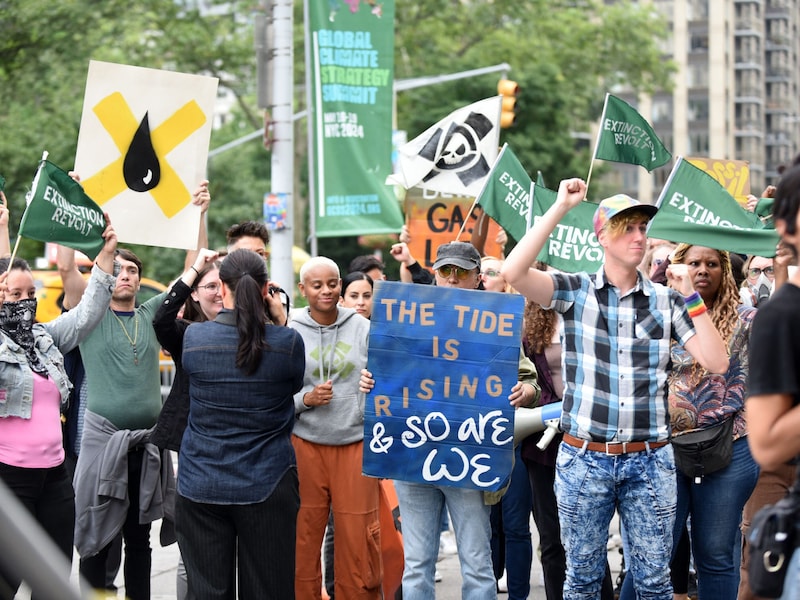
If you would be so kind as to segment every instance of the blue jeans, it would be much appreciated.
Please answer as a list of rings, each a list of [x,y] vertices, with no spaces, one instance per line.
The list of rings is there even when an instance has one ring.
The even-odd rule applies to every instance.
[[[508,596],[509,600],[526,600],[530,592],[530,577],[533,558],[530,525],[530,519],[532,511],[532,494],[526,469],[520,454],[520,445],[515,450],[515,461],[509,486],[499,503],[491,506],[492,544],[492,559],[495,577],[500,578],[505,566],[507,578]]]
[[[600,597],[606,562],[606,547],[610,522],[616,508],[629,542],[628,578],[632,576],[641,597],[656,600],[673,600],[669,569],[676,508],[676,473],[672,448],[668,445],[652,450],[613,456],[574,447],[562,442],[558,452],[555,487],[567,567],[564,594],[565,600],[595,599]]]
[[[394,481],[399,502],[405,559],[402,586],[403,600],[435,600],[434,575],[439,546],[439,533],[443,509],[447,508],[454,529],[461,568],[462,582],[462,600],[494,600],[496,596],[496,585],[491,562],[489,507],[483,503],[483,492],[453,487],[398,481]]]
[[[693,483],[693,479],[678,472],[677,477],[678,492],[677,497],[676,524],[674,532],[674,547],[678,544],[683,526],[691,514],[691,547],[698,578],[698,593],[701,598],[736,598],[739,584],[740,543],[739,530],[744,505],[752,493],[758,478],[759,469],[752,457],[746,437],[734,442],[732,463],[725,468],[704,477],[700,484]],[[625,579],[620,600],[634,599],[632,583]]]
[[[793,555],[785,577],[783,593],[779,600],[800,600],[800,549],[796,549]]]

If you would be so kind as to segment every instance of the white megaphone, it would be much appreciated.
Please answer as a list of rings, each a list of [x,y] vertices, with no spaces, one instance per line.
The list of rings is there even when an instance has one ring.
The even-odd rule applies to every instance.
[[[514,443],[518,444],[525,438],[536,432],[544,431],[542,438],[537,444],[540,450],[544,450],[549,444],[558,431],[562,409],[562,401],[535,408],[519,408],[514,411]]]

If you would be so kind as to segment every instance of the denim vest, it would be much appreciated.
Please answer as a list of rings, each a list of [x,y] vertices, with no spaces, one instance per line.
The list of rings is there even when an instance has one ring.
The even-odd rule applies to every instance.
[[[215,321],[191,324],[185,331],[182,362],[190,383],[190,410],[188,424],[182,440],[178,476],[178,493],[192,501],[213,504],[247,504],[260,502],[268,498],[284,474],[296,463],[290,437],[294,422],[293,394],[301,388],[305,369],[305,350],[301,336],[291,328],[265,325],[265,339],[268,345],[263,351],[260,365],[252,375],[247,375],[235,366],[238,338],[232,312],[223,309]]]
[[[68,403],[71,384],[65,370],[63,354],[76,347],[100,321],[107,310],[116,280],[114,276],[106,273],[95,266],[81,301],[74,309],[59,316],[51,322],[33,325],[36,352],[46,368],[48,377],[55,383],[61,396],[62,410]],[[30,420],[33,400],[33,372],[23,349],[0,330],[0,418],[14,416]]]

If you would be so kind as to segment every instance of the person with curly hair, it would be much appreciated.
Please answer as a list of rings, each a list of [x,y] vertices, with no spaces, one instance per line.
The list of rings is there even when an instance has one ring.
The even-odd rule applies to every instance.
[[[686,433],[705,429],[732,419],[733,455],[729,465],[699,478],[677,470],[678,487],[674,545],[678,544],[687,517],[691,517],[691,543],[698,580],[699,598],[736,598],[739,574],[737,542],[743,507],[755,488],[759,470],[750,452],[744,409],[749,362],[749,341],[751,326],[757,310],[741,305],[728,252],[695,245],[681,244],[675,250],[671,263],[687,265],[695,288],[707,307],[712,321],[727,346],[730,362],[725,374],[712,374],[695,362],[683,347],[673,343],[671,351],[673,369],[669,379],[669,408],[673,440]],[[622,599],[634,597],[630,595],[623,593]]]

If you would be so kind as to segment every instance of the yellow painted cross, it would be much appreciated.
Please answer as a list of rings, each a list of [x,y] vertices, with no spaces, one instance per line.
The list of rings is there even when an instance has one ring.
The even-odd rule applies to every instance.
[[[191,194],[175,171],[166,160],[166,155],[206,122],[206,116],[195,101],[191,100],[177,110],[158,126],[151,130],[151,139],[156,155],[161,159],[161,178],[159,184],[149,192],[167,218],[171,218],[191,202]],[[85,191],[99,206],[103,205],[127,189],[123,174],[123,166],[124,158],[139,124],[121,93],[114,92],[99,102],[93,110],[121,153],[120,157],[112,162],[82,183]]]

